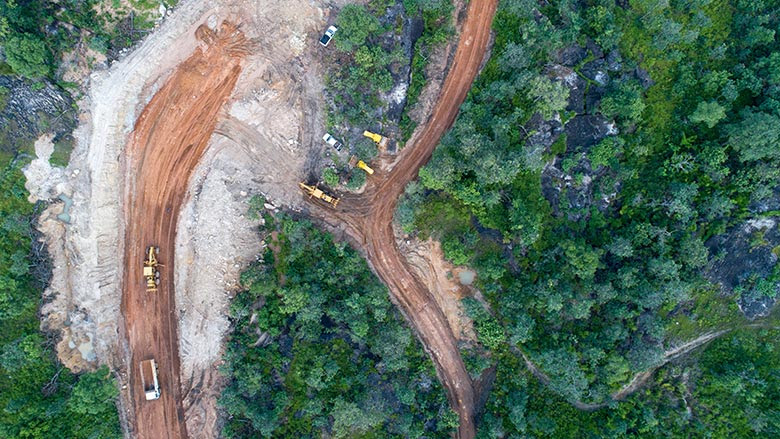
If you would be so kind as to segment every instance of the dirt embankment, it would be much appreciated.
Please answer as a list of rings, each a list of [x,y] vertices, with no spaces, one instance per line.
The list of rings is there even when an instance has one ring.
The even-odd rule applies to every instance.
[[[459,438],[472,438],[475,434],[474,414],[475,394],[471,380],[459,353],[456,339],[444,314],[426,287],[412,272],[407,261],[400,253],[394,238],[392,222],[396,204],[406,185],[417,176],[418,171],[430,158],[441,137],[452,124],[484,59],[490,39],[492,21],[497,4],[497,0],[472,0],[469,4],[454,59],[431,117],[412,137],[389,171],[381,169],[372,176],[365,191],[360,195],[345,196],[337,211],[324,207],[316,209],[313,214],[334,225],[341,224],[346,232],[365,253],[372,268],[390,289],[391,297],[412,325],[435,364],[437,372],[447,391],[450,402],[460,417]]]
[[[474,342],[477,340],[472,321],[466,314],[460,300],[464,297],[474,295],[475,291],[469,284],[462,281],[462,276],[464,272],[474,273],[463,267],[455,267],[444,258],[440,243],[432,239],[421,241],[414,239],[404,240],[401,236],[397,236],[396,242],[402,255],[406,258],[415,276],[419,278],[428,290],[445,316],[452,332],[457,340],[462,341]]]
[[[57,346],[58,357],[72,370],[83,371],[106,363],[120,371],[126,366],[118,345],[119,313],[123,245],[121,237],[123,229],[121,200],[122,156],[140,104],[159,80],[167,77],[168,69],[183,60],[196,46],[195,38],[180,38],[184,34],[194,32],[198,19],[215,6],[209,2],[186,2],[180,13],[173,17],[130,55],[107,71],[96,72],[91,75],[89,92],[79,104],[83,112],[79,116],[79,126],[73,134],[76,140],[70,162],[65,170],[46,166],[47,158],[29,169],[27,186],[34,196],[55,202],[42,217],[38,228],[44,233],[53,261],[52,281],[43,296],[48,299],[41,310],[43,328],[61,332],[62,337]],[[69,213],[65,219],[55,217],[66,207]],[[118,377],[124,384],[124,376],[121,372]],[[64,196],[62,204],[56,199]]]

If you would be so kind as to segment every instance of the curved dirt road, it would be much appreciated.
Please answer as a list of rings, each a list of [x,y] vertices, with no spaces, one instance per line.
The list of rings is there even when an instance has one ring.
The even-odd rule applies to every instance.
[[[217,34],[202,25],[196,32],[198,39],[207,44],[206,50],[198,49],[180,65],[144,109],[135,126],[128,152],[125,247],[122,304],[126,335],[132,355],[128,366],[129,384],[134,410],[133,436],[138,439],[187,438],[180,387],[178,341],[174,299],[173,255],[178,214],[186,193],[190,176],[204,152],[216,124],[219,111],[228,100],[241,71],[241,59],[247,52],[247,43],[243,36],[232,24],[224,23]],[[161,283],[156,293],[146,293],[142,271],[145,249],[150,245],[160,246]],[[154,401],[146,401],[140,380],[139,362],[153,357],[157,362],[161,397]]]
[[[470,377],[460,356],[456,339],[435,300],[420,280],[412,274],[408,263],[400,253],[393,234],[392,221],[396,205],[407,184],[417,177],[419,169],[429,160],[442,135],[451,127],[480,67],[489,43],[492,21],[497,5],[497,0],[471,0],[454,59],[433,112],[417,138],[410,141],[399,156],[390,172],[376,171],[363,194],[344,197],[336,211],[323,206],[312,213],[330,223],[343,223],[347,232],[365,252],[369,262],[378,275],[388,286],[392,297],[411,324],[432,358],[440,378],[446,388],[450,402],[460,417],[459,438],[466,439],[475,437],[474,412],[475,394]]]

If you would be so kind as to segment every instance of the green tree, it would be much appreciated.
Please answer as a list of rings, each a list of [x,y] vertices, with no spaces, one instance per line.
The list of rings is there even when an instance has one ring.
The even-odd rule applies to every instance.
[[[725,108],[716,102],[712,101],[706,102],[703,101],[698,103],[696,110],[690,115],[690,120],[695,123],[703,123],[709,128],[713,128],[715,125],[726,117]]]
[[[70,411],[80,414],[97,415],[105,412],[107,408],[112,409],[115,401],[119,394],[116,383],[110,376],[107,366],[103,366],[95,372],[86,373],[80,377],[79,381],[73,390],[72,396],[68,402]]]
[[[604,116],[611,119],[615,118],[625,123],[630,124],[634,123],[639,120],[645,108],[645,104],[642,98],[642,89],[638,82],[633,79],[628,81],[621,81],[611,88],[608,93],[602,100],[600,104],[600,110]]]
[[[742,161],[753,161],[765,159],[780,159],[780,148],[776,148],[780,141],[780,117],[751,109],[747,109],[740,114],[741,119],[738,123],[730,125],[725,129],[728,133],[730,146],[738,152]]]
[[[366,8],[362,5],[348,4],[340,11],[337,23],[339,30],[334,39],[337,48],[344,52],[350,52],[364,45],[367,38],[376,34],[380,31],[381,26],[377,18],[370,14]]]
[[[352,169],[351,176],[347,184],[347,188],[351,190],[357,190],[361,188],[365,184],[366,180],[366,174],[363,170],[359,169]]]
[[[623,153],[623,149],[624,141],[618,137],[607,137],[591,148],[591,149],[588,153],[588,158],[590,161],[592,168],[595,169],[601,166],[610,166],[615,163],[615,159]]]
[[[49,53],[43,41],[30,34],[20,34],[10,38],[3,45],[8,65],[18,74],[27,78],[36,79],[45,76],[49,74]]]
[[[533,103],[535,111],[540,112],[545,119],[551,119],[555,113],[564,110],[568,102],[569,90],[559,81],[554,81],[543,75],[539,75],[529,81],[526,95]]]
[[[337,187],[339,183],[339,176],[335,170],[329,167],[323,170],[322,178],[323,178],[324,183],[333,188]]]

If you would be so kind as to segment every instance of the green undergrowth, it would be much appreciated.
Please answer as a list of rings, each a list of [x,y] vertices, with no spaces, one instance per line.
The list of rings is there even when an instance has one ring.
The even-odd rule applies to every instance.
[[[0,437],[40,439],[59,438],[85,439],[122,437],[115,402],[119,392],[116,382],[105,366],[94,372],[75,375],[59,363],[53,350],[55,340],[48,334],[40,333],[38,316],[44,279],[38,274],[44,261],[35,260],[31,257],[32,245],[31,223],[36,212],[26,198],[28,194],[24,188],[24,178],[20,171],[22,160],[3,160],[0,170]]]
[[[294,219],[284,214],[266,216],[261,232],[269,242],[261,261],[242,273],[243,290],[231,303],[232,332],[228,340],[223,371],[229,382],[219,401],[228,415],[223,432],[226,437],[357,437],[374,438],[433,437],[447,438],[457,426],[457,417],[449,407],[432,365],[422,348],[388,298],[388,291],[375,277],[359,254],[345,243],[338,243],[307,221]]]

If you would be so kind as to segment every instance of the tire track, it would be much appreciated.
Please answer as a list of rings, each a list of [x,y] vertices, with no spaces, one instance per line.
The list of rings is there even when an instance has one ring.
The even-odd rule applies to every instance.
[[[195,33],[198,39],[209,44],[205,50],[199,48],[180,65],[144,109],[135,126],[127,152],[130,165],[127,179],[125,249],[121,310],[131,353],[131,361],[128,367],[130,393],[135,414],[134,437],[154,439],[187,437],[182,399],[178,345],[178,322],[175,315],[173,267],[177,219],[187,190],[190,177],[207,147],[221,110],[230,97],[242,68],[241,62],[248,48],[245,38],[232,23],[224,22],[217,33],[202,25]],[[156,293],[147,293],[141,267],[148,245],[160,246],[161,283]],[[157,362],[161,397],[154,401],[146,401],[140,380],[139,362],[153,357]]]
[[[451,127],[480,67],[489,43],[492,21],[497,5],[497,0],[470,0],[454,59],[430,118],[400,154],[390,171],[378,171],[371,177],[363,194],[345,196],[335,211],[312,202],[312,215],[330,224],[339,224],[364,253],[373,269],[390,290],[391,298],[409,322],[436,366],[437,373],[447,391],[449,402],[460,418],[458,438],[469,439],[475,437],[475,393],[472,382],[459,353],[456,337],[452,333],[443,313],[430,293],[419,279],[413,275],[408,263],[400,253],[393,235],[392,222],[396,205],[407,184],[417,177],[418,171],[430,158],[441,137]]]

